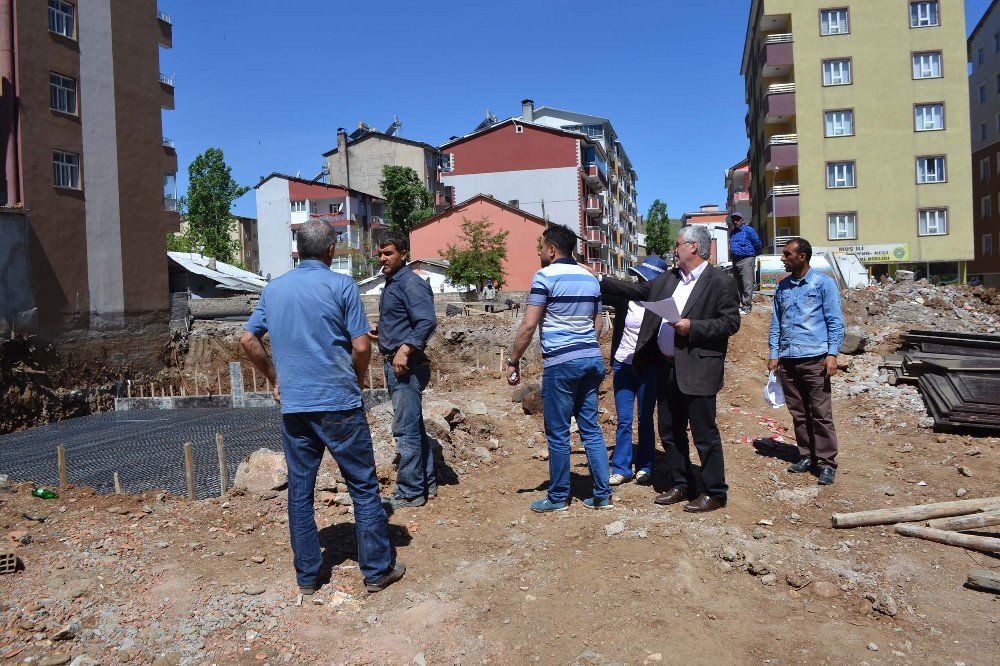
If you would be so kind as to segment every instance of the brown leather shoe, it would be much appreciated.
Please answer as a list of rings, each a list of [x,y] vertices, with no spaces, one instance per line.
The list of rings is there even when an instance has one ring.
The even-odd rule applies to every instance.
[[[669,505],[681,502],[687,500],[688,496],[687,488],[673,487],[668,491],[659,495],[654,499],[654,503],[658,505]]]
[[[716,510],[726,506],[726,499],[723,495],[714,497],[703,493],[686,505],[683,510],[686,512],[706,512]]]

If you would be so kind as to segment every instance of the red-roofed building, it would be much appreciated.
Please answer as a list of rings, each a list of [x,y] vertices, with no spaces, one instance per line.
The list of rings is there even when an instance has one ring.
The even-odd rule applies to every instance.
[[[357,257],[364,244],[370,241],[372,230],[383,227],[384,201],[376,196],[347,187],[308,180],[276,173],[272,173],[255,186],[261,275],[274,278],[297,266],[296,233],[302,224],[312,219],[324,220],[341,231],[331,269],[349,275],[355,274]],[[366,278],[372,272],[366,268]]]

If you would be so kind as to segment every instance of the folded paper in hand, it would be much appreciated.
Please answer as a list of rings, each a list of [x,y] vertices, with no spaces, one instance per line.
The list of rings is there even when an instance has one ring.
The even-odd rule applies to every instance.
[[[771,371],[768,376],[768,381],[764,388],[764,397],[766,402],[773,408],[778,408],[785,405],[785,399],[783,393],[783,389],[780,382],[776,377],[775,372]]]
[[[657,301],[641,301],[640,305],[659,316],[664,320],[672,324],[680,321],[681,316],[676,303],[672,297]]]

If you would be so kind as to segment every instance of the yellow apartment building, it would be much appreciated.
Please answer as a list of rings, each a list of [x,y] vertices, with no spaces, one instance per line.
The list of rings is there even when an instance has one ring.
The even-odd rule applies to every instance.
[[[803,236],[817,249],[854,251],[876,276],[903,267],[935,280],[965,280],[966,262],[974,257],[970,128],[965,19],[962,0],[752,0],[742,64],[746,92],[753,224],[767,242],[780,247],[788,236]]]

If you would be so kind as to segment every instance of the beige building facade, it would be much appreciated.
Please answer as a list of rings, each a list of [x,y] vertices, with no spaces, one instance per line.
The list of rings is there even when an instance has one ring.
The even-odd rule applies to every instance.
[[[767,244],[782,245],[785,237],[802,235],[816,248],[855,251],[876,275],[907,267],[924,276],[945,281],[965,279],[966,263],[973,258],[972,182],[964,7],[961,0],[752,0],[742,65],[746,88],[753,223]]]

